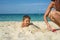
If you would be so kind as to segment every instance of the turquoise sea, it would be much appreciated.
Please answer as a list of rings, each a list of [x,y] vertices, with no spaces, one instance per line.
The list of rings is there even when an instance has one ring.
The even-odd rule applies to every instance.
[[[31,21],[44,21],[44,17],[43,19],[44,14],[0,14],[0,21],[22,21],[24,15],[27,15],[31,17]]]

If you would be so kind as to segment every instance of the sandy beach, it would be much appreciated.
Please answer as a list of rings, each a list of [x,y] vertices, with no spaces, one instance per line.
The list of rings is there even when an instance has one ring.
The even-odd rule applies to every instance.
[[[40,29],[37,33],[37,31],[33,33],[31,33],[32,29],[31,27],[31,31],[27,29],[30,29],[28,28],[21,28],[21,22],[16,22],[18,21],[14,22],[16,21],[3,21],[5,22],[0,22],[0,40],[60,40],[60,30],[55,32],[48,31],[46,25],[44,21],[32,21],[33,24],[37,25]],[[59,28],[57,25],[50,21],[49,22],[52,28]]]

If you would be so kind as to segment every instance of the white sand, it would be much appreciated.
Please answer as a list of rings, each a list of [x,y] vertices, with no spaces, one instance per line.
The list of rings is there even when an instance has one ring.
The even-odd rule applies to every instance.
[[[60,40],[60,31],[52,32],[47,30],[47,29],[46,25],[44,21],[39,21],[41,22],[37,21],[31,22],[33,23],[39,27],[42,29],[40,30],[37,32],[37,31],[33,33],[32,32],[31,34],[32,28],[30,28],[31,30],[30,32],[28,26],[27,28],[23,28],[22,30],[21,26],[21,22],[7,21],[9,22],[0,22],[0,40]],[[54,28],[58,28],[58,26],[52,22],[49,22],[52,27]]]

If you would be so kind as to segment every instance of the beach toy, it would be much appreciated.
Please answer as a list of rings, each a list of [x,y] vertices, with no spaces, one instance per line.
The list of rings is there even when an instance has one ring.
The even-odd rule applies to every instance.
[[[58,30],[60,30],[60,28],[58,29],[53,29],[52,32],[54,32]]]
[[[54,29],[53,28],[52,32],[56,32],[58,30]]]

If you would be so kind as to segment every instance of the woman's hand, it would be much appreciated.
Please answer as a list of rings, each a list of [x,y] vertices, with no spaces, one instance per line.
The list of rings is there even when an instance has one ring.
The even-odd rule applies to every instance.
[[[48,23],[47,25],[47,29],[52,31],[52,29],[50,25]]]

